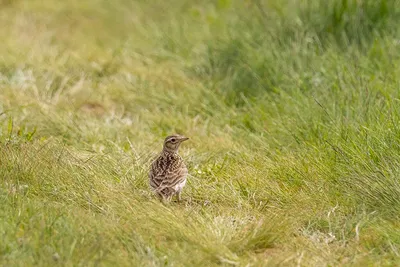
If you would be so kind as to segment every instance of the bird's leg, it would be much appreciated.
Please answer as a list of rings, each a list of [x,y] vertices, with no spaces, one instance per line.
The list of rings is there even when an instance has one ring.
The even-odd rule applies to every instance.
[[[166,199],[162,194],[158,193],[157,195],[159,200],[162,204],[166,204]]]
[[[167,202],[171,202],[173,195],[168,195],[166,198]]]
[[[178,194],[176,194],[178,203],[182,202],[181,201],[181,192],[180,191],[176,193]]]

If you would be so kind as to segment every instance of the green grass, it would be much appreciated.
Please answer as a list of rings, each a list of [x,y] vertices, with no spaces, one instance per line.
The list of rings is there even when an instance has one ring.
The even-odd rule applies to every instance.
[[[32,0],[2,0],[0,4],[0,140],[0,266],[232,266],[393,266],[399,263],[400,243],[399,217],[400,211],[400,31],[400,2],[395,0],[271,1],[253,0],[245,1],[223,0],[195,2],[186,0],[163,1],[95,0],[78,1]],[[183,194],[183,203],[161,204],[150,192],[147,180],[148,166],[161,148],[163,139],[172,132],[186,135],[191,138],[180,150],[188,166],[190,176]]]

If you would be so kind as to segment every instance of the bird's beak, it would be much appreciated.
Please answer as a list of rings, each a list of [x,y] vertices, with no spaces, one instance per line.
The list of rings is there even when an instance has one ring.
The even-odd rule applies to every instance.
[[[180,140],[181,142],[185,141],[189,139],[188,137],[181,137]]]

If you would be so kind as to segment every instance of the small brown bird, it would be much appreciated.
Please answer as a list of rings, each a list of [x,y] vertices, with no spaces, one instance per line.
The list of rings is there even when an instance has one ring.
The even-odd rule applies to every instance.
[[[150,185],[153,191],[163,200],[170,201],[175,194],[177,196],[179,202],[181,199],[180,194],[186,183],[186,179],[188,171],[181,157],[179,156],[178,151],[180,144],[190,138],[180,135],[172,135],[167,137],[164,142],[163,150],[156,160],[152,163],[149,174]]]

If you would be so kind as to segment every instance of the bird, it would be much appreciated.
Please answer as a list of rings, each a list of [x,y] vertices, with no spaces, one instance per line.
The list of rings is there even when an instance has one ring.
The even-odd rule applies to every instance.
[[[182,135],[174,134],[165,138],[162,151],[150,166],[149,179],[150,186],[153,192],[164,202],[169,202],[176,194],[179,203],[181,200],[181,192],[186,183],[188,172],[187,168],[182,158],[178,153],[178,150],[182,142],[188,140],[189,138]]]

